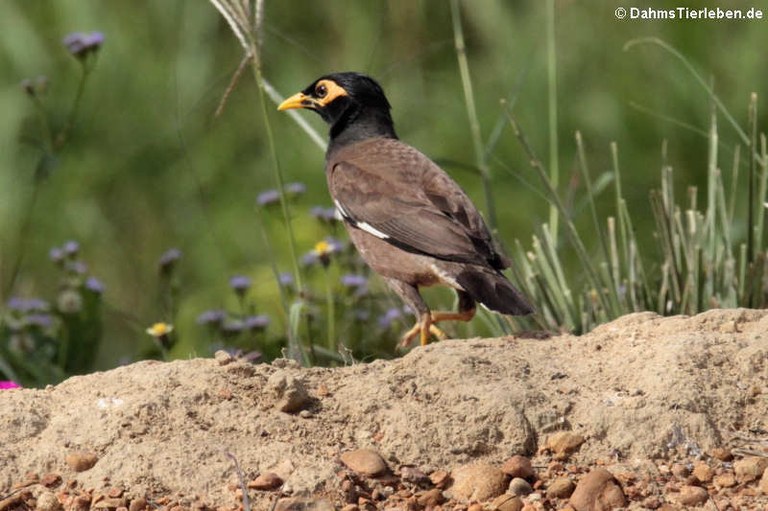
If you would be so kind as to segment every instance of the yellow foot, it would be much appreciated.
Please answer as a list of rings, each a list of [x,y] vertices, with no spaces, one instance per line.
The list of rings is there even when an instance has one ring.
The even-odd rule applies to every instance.
[[[429,335],[431,334],[441,340],[446,338],[447,336],[442,330],[432,323],[431,317],[426,317],[426,325],[424,319],[424,318],[416,323],[411,329],[404,334],[398,347],[400,349],[406,349],[418,335],[420,338],[420,344],[423,346],[429,343]]]

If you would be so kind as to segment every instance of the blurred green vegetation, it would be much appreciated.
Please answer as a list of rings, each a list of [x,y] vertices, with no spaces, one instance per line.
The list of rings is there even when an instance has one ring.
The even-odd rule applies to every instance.
[[[152,353],[154,341],[144,330],[157,321],[174,322],[176,340],[172,356],[210,353],[209,333],[194,321],[205,309],[238,309],[238,299],[228,285],[233,274],[250,276],[253,313],[271,316],[270,329],[281,333],[287,322],[254,211],[256,194],[276,187],[252,73],[243,73],[218,117],[213,116],[242,57],[242,49],[210,3],[179,0],[130,1],[60,0],[55,2],[4,0],[0,12],[0,303],[13,297],[54,296],[60,287],[56,269],[48,259],[49,249],[71,239],[79,241],[92,273],[104,284],[104,340],[96,365],[105,368]],[[617,142],[623,190],[641,246],[651,241],[655,225],[649,204],[649,190],[659,187],[664,139],[679,198],[694,184],[705,198],[711,99],[680,62],[654,44],[622,49],[629,39],[655,36],[676,47],[711,84],[722,102],[746,131],[750,94],[757,91],[761,106],[768,77],[764,48],[768,47],[767,21],[676,20],[672,21],[616,20],[614,10],[625,2],[556,1],[555,14],[560,193],[569,209],[578,206],[583,190],[574,133],[581,131],[594,180],[612,168],[610,143]],[[484,209],[483,199],[455,49],[449,3],[441,0],[277,2],[266,0],[263,39],[263,74],[283,95],[293,94],[327,71],[358,70],[375,76],[387,91],[400,137],[441,163]],[[511,248],[516,238],[527,246],[536,228],[548,220],[549,203],[499,104],[504,97],[537,153],[546,159],[549,149],[546,1],[462,1],[462,19],[481,132],[486,142],[497,127],[502,130],[490,160],[500,239]],[[307,253],[330,232],[308,214],[313,205],[330,206],[323,171],[323,154],[288,116],[270,111],[279,160],[288,182],[303,182],[308,190],[291,204],[298,252]],[[44,74],[48,81],[44,102],[54,131],[64,127],[80,77],[78,63],[60,42],[71,31],[103,31],[106,40],[88,80],[73,128],[47,179],[34,179],[41,154],[39,116],[19,83]],[[291,271],[286,236],[277,213],[266,211],[266,225],[280,271]],[[158,272],[158,258],[172,246],[181,250],[172,310],[168,305],[167,285]],[[740,138],[726,122],[719,123],[721,165],[726,167]],[[572,210],[590,249],[598,250],[586,208]],[[487,333],[487,325],[479,320],[455,330],[460,335]],[[727,8],[762,8],[768,17],[768,4],[734,1]],[[612,207],[610,186],[598,196],[597,209]],[[450,294],[431,291],[430,299],[450,305]],[[757,126],[767,126],[766,108],[758,107]],[[322,133],[327,130],[316,116],[304,115]],[[746,199],[737,202],[736,213],[745,216]],[[655,1],[654,8],[674,8],[671,2]],[[34,195],[34,208],[26,224],[26,212]],[[397,328],[384,341],[396,344]],[[743,242],[747,233],[736,231],[734,237]],[[17,279],[13,277],[16,260],[21,260]],[[750,162],[742,157],[742,174]]]

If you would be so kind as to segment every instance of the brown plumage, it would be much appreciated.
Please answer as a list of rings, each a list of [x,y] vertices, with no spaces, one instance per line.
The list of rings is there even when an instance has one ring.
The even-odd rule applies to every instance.
[[[468,197],[453,179],[422,153],[397,139],[390,113],[390,106],[381,88],[372,78],[356,73],[336,73],[319,78],[304,90],[283,102],[278,109],[307,108],[316,111],[331,125],[330,142],[326,156],[326,172],[330,194],[345,223],[351,239],[363,258],[418,315],[418,323],[402,337],[404,346],[419,334],[422,345],[427,343],[430,333],[445,337],[433,323],[448,320],[469,321],[474,315],[476,302],[502,314],[529,315],[534,309],[500,272],[511,264],[498,250],[483,219]],[[420,286],[443,285],[456,289],[459,299],[458,312],[431,312],[417,290]]]

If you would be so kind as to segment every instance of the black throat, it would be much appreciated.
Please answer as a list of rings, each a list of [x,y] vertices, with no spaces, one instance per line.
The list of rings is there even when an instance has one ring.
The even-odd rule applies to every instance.
[[[330,131],[330,143],[328,149],[329,153],[338,148],[349,144],[376,137],[391,138],[398,138],[394,128],[394,124],[388,109],[376,108],[354,105],[346,109],[332,125]]]

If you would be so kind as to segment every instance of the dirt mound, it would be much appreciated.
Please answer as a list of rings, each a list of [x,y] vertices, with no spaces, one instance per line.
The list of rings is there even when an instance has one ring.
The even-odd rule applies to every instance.
[[[515,454],[532,456],[543,447],[545,438],[556,431],[573,431],[586,439],[569,462],[588,465],[613,460],[628,464],[681,456],[701,459],[715,447],[732,446],[736,440],[768,435],[768,311],[714,310],[694,317],[662,318],[650,312],[626,316],[581,337],[564,335],[545,339],[498,338],[446,341],[415,349],[400,359],[334,369],[300,367],[286,360],[255,366],[223,356],[167,363],[141,362],[109,371],[72,378],[48,389],[3,391],[0,398],[0,498],[30,473],[56,473],[87,488],[123,487],[132,495],[173,495],[213,505],[233,505],[237,477],[230,454],[239,462],[247,481],[268,470],[283,478],[282,494],[328,494],[338,485],[340,453],[351,449],[371,447],[395,470],[410,464],[425,474],[475,461],[500,464]],[[94,452],[98,461],[88,470],[76,473],[67,462],[68,453]]]

